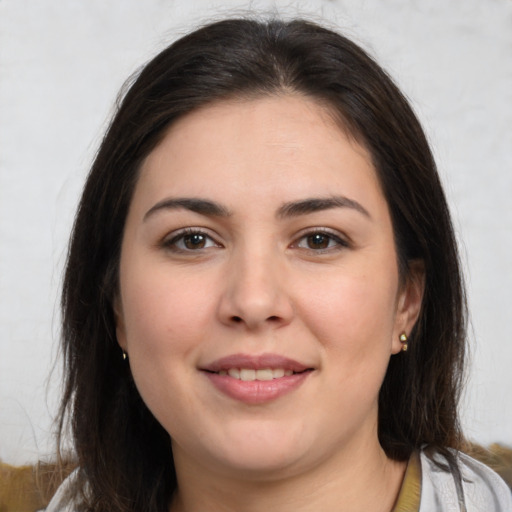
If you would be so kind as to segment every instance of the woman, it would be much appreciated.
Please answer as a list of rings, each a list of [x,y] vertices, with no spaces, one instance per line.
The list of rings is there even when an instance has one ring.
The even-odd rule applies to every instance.
[[[129,88],[104,139],[84,189],[71,241],[63,293],[63,336],[67,378],[61,413],[61,432],[69,419],[79,468],[57,493],[48,510],[171,511],[345,510],[350,511],[512,510],[510,492],[493,472],[459,452],[462,440],[457,413],[465,345],[465,301],[454,236],[446,202],[425,136],[406,100],[382,69],[358,47],[338,34],[304,21],[264,22],[234,19],[211,24],[177,41],[149,63]]]

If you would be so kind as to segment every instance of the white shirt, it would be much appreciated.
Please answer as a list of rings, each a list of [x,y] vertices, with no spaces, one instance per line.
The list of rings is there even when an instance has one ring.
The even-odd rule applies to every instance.
[[[459,466],[462,478],[462,483],[466,512],[512,512],[512,492],[499,475],[480,462],[460,452],[459,457]],[[420,507],[419,512],[465,512],[459,501],[454,477],[451,472],[442,470],[422,452],[421,457],[421,470],[422,470]]]

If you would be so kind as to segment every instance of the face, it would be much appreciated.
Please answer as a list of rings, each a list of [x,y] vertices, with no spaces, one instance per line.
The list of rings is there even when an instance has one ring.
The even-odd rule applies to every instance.
[[[193,465],[228,475],[293,474],[377,443],[377,397],[390,358],[400,350],[399,334],[410,331],[417,317],[422,292],[413,279],[401,286],[389,211],[368,152],[345,134],[316,102],[292,95],[236,102],[222,102],[197,111],[176,122],[143,165],[126,222],[120,265],[120,292],[116,306],[118,342],[128,353],[131,370],[142,399],[172,438],[176,469]]]

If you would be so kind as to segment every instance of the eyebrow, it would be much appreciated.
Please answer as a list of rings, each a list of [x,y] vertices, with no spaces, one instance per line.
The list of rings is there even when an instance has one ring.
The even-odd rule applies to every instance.
[[[321,198],[309,198],[304,200],[289,202],[280,207],[276,215],[281,218],[293,217],[313,213],[320,211],[336,208],[349,208],[357,211],[358,212],[371,219],[371,215],[369,213],[361,204],[356,201],[343,196],[331,196],[333,197]]]
[[[276,216],[279,218],[286,218],[299,216],[335,208],[349,208],[357,211],[367,217],[371,218],[370,214],[361,204],[356,201],[343,196],[334,196],[325,198],[310,198],[302,200],[289,202],[282,205],[278,210]],[[185,209],[205,216],[224,217],[228,217],[233,214],[224,206],[214,201],[200,198],[167,198],[155,204],[155,205],[148,210],[144,216],[143,220],[146,221],[149,217],[162,210]]]
[[[167,198],[157,203],[146,212],[143,219],[145,221],[151,216],[156,213],[163,210],[184,209],[206,216],[227,217],[231,215],[230,211],[219,203],[209,200],[197,198]]]

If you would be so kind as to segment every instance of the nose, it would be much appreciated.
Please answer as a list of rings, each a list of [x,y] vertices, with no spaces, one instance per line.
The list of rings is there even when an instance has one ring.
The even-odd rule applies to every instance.
[[[292,321],[294,310],[286,282],[285,272],[282,263],[270,254],[255,253],[251,254],[247,251],[231,259],[223,287],[223,292],[219,302],[218,314],[222,323],[232,326],[238,326],[250,330],[258,330],[268,328],[276,328],[286,325]]]

